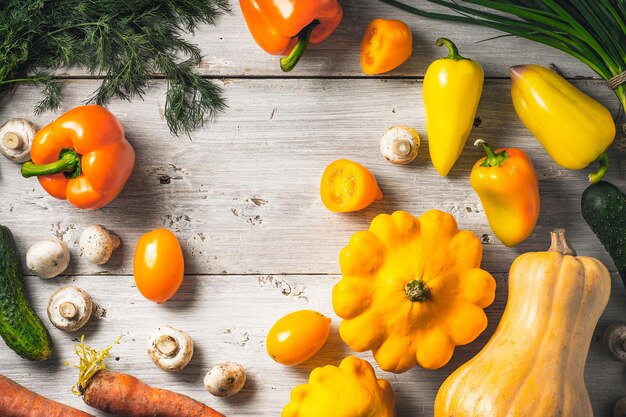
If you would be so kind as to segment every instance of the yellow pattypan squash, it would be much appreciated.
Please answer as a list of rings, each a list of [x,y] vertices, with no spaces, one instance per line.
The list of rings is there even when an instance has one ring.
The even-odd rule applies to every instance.
[[[459,230],[451,214],[432,209],[417,219],[401,210],[391,215],[381,214],[372,221],[369,230],[355,233],[340,254],[340,265],[343,276],[333,289],[333,306],[337,315],[344,319],[339,328],[341,338],[354,351],[372,350],[376,360],[383,370],[400,373],[408,370],[416,365],[429,369],[440,368],[450,360],[456,345],[468,344],[477,338],[487,327],[487,318],[483,310],[494,301],[496,281],[487,271],[480,269],[482,247],[477,237],[471,231]]]
[[[342,361],[339,367],[329,365],[315,369],[311,372],[308,383],[294,388],[291,393],[291,401],[283,410],[282,417],[395,417],[395,397],[390,384],[385,380],[378,380],[371,365],[366,361],[350,355]]]

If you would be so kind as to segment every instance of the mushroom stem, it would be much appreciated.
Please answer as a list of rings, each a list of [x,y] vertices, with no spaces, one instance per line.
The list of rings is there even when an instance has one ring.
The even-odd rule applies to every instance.
[[[116,235],[110,232],[109,233],[111,241],[112,249],[113,250],[117,249],[121,245],[121,241],[119,237]]]
[[[397,138],[392,141],[392,151],[396,154],[400,156],[406,156],[410,153],[412,149],[412,145],[408,139],[406,138]]]
[[[570,245],[566,237],[565,229],[558,228],[560,229],[554,229],[551,233],[551,245],[548,251],[553,252],[558,252],[564,255],[576,256],[576,252]]]
[[[165,356],[171,358],[175,356],[178,352],[179,348],[178,342],[170,335],[162,335],[155,341],[155,346],[158,351]]]
[[[69,320],[75,319],[78,313],[78,309],[77,307],[74,303],[67,301],[61,303],[59,307],[59,311],[62,317]]]
[[[21,136],[14,132],[10,131],[4,134],[3,139],[3,143],[5,147],[12,150],[19,149],[23,149],[25,141]]]

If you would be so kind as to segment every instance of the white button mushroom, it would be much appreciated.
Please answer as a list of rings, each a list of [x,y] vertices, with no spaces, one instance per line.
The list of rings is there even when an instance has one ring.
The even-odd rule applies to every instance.
[[[159,326],[152,334],[149,338],[147,348],[148,355],[157,366],[165,371],[176,372],[185,368],[190,361],[193,355],[193,340],[187,333],[169,326]]]
[[[17,163],[21,163],[30,159],[30,152],[32,140],[36,133],[36,127],[30,121],[23,119],[18,118],[14,119],[10,119],[0,127],[0,153],[10,160]]]
[[[236,394],[244,387],[246,380],[246,371],[240,364],[233,362],[224,362],[210,369],[207,373],[204,379],[204,384],[206,388],[212,395],[220,397],[228,397]]]
[[[94,304],[89,294],[80,288],[72,286],[68,286],[59,289],[51,295],[48,305],[48,316],[52,324],[59,329],[68,332],[76,331],[82,328],[89,320],[95,309]]]
[[[403,165],[408,164],[416,158],[419,152],[420,144],[420,139],[418,133],[413,129],[407,126],[399,125],[388,129],[382,137],[380,143],[380,149],[383,156],[389,161],[394,164],[398,164]]]
[[[99,265],[106,263],[110,259],[112,252],[120,246],[120,241],[119,237],[115,235],[102,226],[97,224],[94,224],[87,227],[81,234],[79,243],[81,256],[83,256],[91,263]]]
[[[55,277],[62,273],[68,267],[70,259],[70,254],[68,249],[64,242],[56,238],[53,238],[36,242],[28,251],[26,257],[26,263],[28,268],[34,273],[40,277],[46,279]]]

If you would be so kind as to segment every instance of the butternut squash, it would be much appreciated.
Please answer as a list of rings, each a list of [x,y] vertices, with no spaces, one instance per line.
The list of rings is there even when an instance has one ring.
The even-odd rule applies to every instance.
[[[517,258],[510,269],[508,303],[496,332],[480,353],[449,376],[439,390],[435,402],[435,417],[592,417],[593,413],[583,378],[585,362],[595,326],[608,301],[610,294],[610,276],[605,266],[599,261],[590,257],[577,257],[566,241],[564,230],[552,231],[552,245],[547,252],[526,253]]]

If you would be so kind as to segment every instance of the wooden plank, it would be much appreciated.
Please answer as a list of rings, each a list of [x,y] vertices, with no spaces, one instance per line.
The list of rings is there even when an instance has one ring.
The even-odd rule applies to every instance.
[[[199,45],[204,57],[198,69],[201,74],[220,77],[245,76],[285,76],[289,77],[316,76],[330,77],[341,76],[364,76],[360,67],[360,42],[367,23],[375,18],[401,19],[412,28],[414,53],[408,62],[384,76],[422,76],[432,61],[447,53],[433,44],[441,36],[449,37],[458,44],[462,54],[483,64],[487,77],[506,77],[509,66],[517,64],[534,63],[545,65],[556,63],[569,77],[596,76],[586,65],[560,51],[522,39],[507,37],[481,42],[501,35],[503,33],[470,25],[456,24],[422,18],[406,13],[377,1],[342,0],[344,8],[344,19],[334,34],[323,43],[311,46],[295,70],[286,74],[279,69],[278,58],[266,54],[254,41],[249,33],[237,2],[233,2],[231,15],[222,16],[216,26],[205,26],[196,32],[193,41]],[[74,69],[60,72],[65,75],[85,75],[85,71]],[[430,10],[443,9],[425,5]]]
[[[44,281],[34,277],[27,280],[33,302],[39,314],[45,318],[45,306],[51,293],[62,285],[77,285],[87,290],[107,312],[105,319],[89,323],[82,333],[70,335],[49,326],[55,347],[53,356],[48,362],[34,363],[19,358],[0,342],[0,373],[48,397],[85,410],[90,410],[68,390],[75,381],[76,370],[64,366],[66,361],[75,361],[71,345],[83,332],[92,346],[105,346],[123,334],[121,345],[115,347],[109,365],[112,370],[130,373],[150,384],[182,392],[202,401],[230,416],[277,416],[289,399],[289,392],[296,385],[305,383],[311,370],[318,365],[335,364],[351,353],[339,338],[337,328],[340,321],[332,312],[330,290],[338,278],[334,276],[209,276],[187,277],[180,291],[173,299],[162,305],[153,304],[139,296],[131,277],[103,277],[95,276]],[[396,393],[398,416],[430,416],[435,395],[441,383],[455,369],[478,352],[495,329],[506,301],[506,274],[497,274],[498,286],[496,302],[488,310],[490,325],[486,332],[473,344],[458,348],[452,361],[442,369],[434,371],[415,369],[400,375],[383,372],[375,365],[378,376],[390,380]],[[285,367],[272,361],[265,351],[265,337],[273,322],[284,314],[299,309],[314,309],[333,318],[329,342],[316,357],[295,367]],[[596,416],[610,415],[611,404],[623,394],[623,367],[611,361],[601,348],[598,340],[607,323],[622,319],[626,313],[626,292],[615,273],[612,300],[602,318],[592,342],[586,370],[586,381]],[[195,355],[189,366],[181,374],[169,374],[155,367],[144,352],[147,338],[154,328],[165,323],[186,330],[195,340]],[[238,361],[248,369],[249,381],[243,392],[230,399],[217,399],[203,390],[202,379],[208,368],[224,360]],[[369,353],[357,354],[375,364]]]
[[[556,166],[517,118],[510,102],[507,80],[488,81],[479,111],[481,123],[474,131],[462,156],[449,177],[441,178],[430,165],[425,134],[420,82],[404,80],[228,80],[223,83],[229,109],[191,138],[170,137],[163,119],[163,83],[141,103],[113,102],[110,107],[127,128],[127,135],[138,153],[134,173],[121,196],[106,208],[93,212],[80,211],[47,195],[34,179],[21,178],[16,164],[0,159],[0,186],[4,193],[0,203],[0,217],[15,233],[21,254],[38,239],[55,235],[68,242],[74,255],[68,274],[132,274],[132,256],[135,243],[141,234],[162,225],[176,232],[184,249],[188,274],[339,273],[337,255],[354,231],[365,229],[376,214],[402,209],[418,215],[433,207],[453,213],[462,228],[473,230],[484,242],[484,267],[493,272],[506,272],[512,260],[522,251],[546,249],[552,227],[565,227],[579,253],[601,258],[613,271],[615,267],[580,215],[579,204],[588,171],[569,171]],[[506,249],[491,233],[479,200],[467,182],[471,166],[482,154],[470,144],[479,136],[496,146],[516,146],[526,149],[538,169],[543,204],[538,225],[531,238],[514,249]],[[319,200],[317,184],[326,164],[343,157],[356,160],[373,170],[386,197],[362,212],[341,215],[328,212]],[[408,167],[392,166],[379,154],[378,141],[385,129],[394,124],[412,124],[423,136],[423,148],[416,162]],[[90,223],[101,223],[120,235],[124,244],[107,266],[92,266],[78,256],[77,242],[82,229]],[[31,111],[37,95],[34,89],[23,88],[1,107],[0,120],[15,116],[33,118],[40,126],[56,118],[56,113],[33,117]],[[94,89],[94,81],[76,80],[66,82],[67,103],[64,111],[77,104]],[[601,82],[585,81],[576,84],[614,109],[617,101]],[[620,154],[614,151],[608,179],[626,190],[626,184],[619,174]]]

